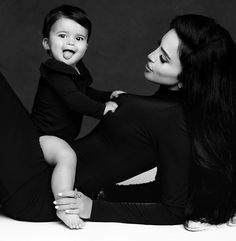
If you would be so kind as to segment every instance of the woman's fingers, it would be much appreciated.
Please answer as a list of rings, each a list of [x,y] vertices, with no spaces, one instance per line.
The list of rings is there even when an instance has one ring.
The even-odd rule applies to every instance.
[[[81,199],[83,195],[80,191],[79,193],[75,188],[75,191],[66,191],[59,194],[60,198],[54,201],[55,207],[58,211],[70,211],[67,213],[75,214],[79,214],[79,208],[78,210],[79,200],[81,203]]]
[[[69,210],[78,209],[78,205],[76,204],[67,204],[65,205],[56,205],[55,207],[58,211],[62,211]]]
[[[70,209],[64,211],[68,214],[70,214],[79,215],[80,213],[78,208],[76,209]]]
[[[62,205],[71,204],[75,204],[76,203],[76,199],[74,198],[62,198],[55,200],[53,203],[56,205]]]

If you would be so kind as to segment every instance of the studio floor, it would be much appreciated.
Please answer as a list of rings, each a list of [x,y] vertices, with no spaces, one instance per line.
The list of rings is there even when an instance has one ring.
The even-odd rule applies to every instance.
[[[199,226],[199,224],[193,224],[193,227],[201,227],[202,231],[191,232],[184,229],[182,225],[166,226],[150,225],[140,225],[134,224],[114,223],[92,222],[87,222],[84,228],[80,230],[71,230],[67,228],[60,222],[47,222],[37,223],[16,221],[5,216],[0,211],[0,241],[72,241],[76,240],[81,241],[206,241],[236,241],[236,226],[223,225],[219,226]],[[132,178],[122,183],[123,184],[136,184],[154,180],[156,172],[156,168],[155,168],[147,172]]]
[[[147,225],[128,224],[118,223],[87,222],[84,228],[80,230],[71,230],[67,228],[59,222],[54,222],[36,223],[15,221],[0,214],[0,241],[22,241],[20,240],[28,241],[68,241],[72,240],[87,241],[152,241],[202,241],[208,240],[217,241],[236,241],[236,226],[230,226],[226,225],[205,227],[202,231],[192,232],[185,230],[182,225],[167,226]]]

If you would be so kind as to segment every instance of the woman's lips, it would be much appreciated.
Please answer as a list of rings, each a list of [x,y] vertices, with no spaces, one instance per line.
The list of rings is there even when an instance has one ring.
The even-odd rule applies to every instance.
[[[145,68],[148,72],[152,72],[152,69],[150,68],[148,62],[145,66]]]

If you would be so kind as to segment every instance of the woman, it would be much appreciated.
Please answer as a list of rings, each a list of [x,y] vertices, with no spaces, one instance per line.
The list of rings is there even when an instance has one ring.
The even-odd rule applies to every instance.
[[[105,204],[100,207],[101,212],[99,220],[122,221],[157,224],[179,222],[173,216],[186,221],[191,220],[218,224],[226,222],[235,215],[235,159],[233,151],[235,141],[234,136],[234,120],[235,99],[233,91],[236,76],[235,45],[228,32],[211,19],[196,15],[185,15],[174,19],[170,26],[170,31],[162,38],[159,48],[148,56],[149,61],[146,66],[145,77],[149,80],[166,86],[169,90],[164,93],[162,87],[156,94],[158,105],[152,107],[156,109],[151,111],[152,103],[145,105],[146,115],[142,121],[142,106],[147,99],[133,100],[135,102],[133,106],[129,97],[121,97],[119,104],[120,108],[112,118],[121,118],[123,109],[128,108],[133,115],[140,114],[132,118],[125,112],[126,119],[131,118],[134,123],[127,126],[127,130],[122,130],[122,123],[120,123],[119,134],[115,132],[113,141],[117,141],[117,136],[121,136],[119,142],[112,144],[117,148],[125,132],[128,138],[137,134],[128,133],[133,126],[149,141],[148,145],[155,143],[158,147],[148,151],[142,156],[145,146],[134,146],[141,151],[131,149],[136,140],[125,143],[128,147],[113,153],[121,159],[131,150],[132,157],[126,156],[123,162],[131,163],[132,158],[137,161],[131,167],[137,166],[142,162],[153,160],[159,169],[156,180],[161,190],[159,194],[156,187],[156,195],[159,199],[159,203],[145,205],[137,204],[122,204],[125,208],[116,203],[109,206]],[[57,201],[58,209],[67,210],[71,208],[62,204],[74,203],[73,210],[68,212],[82,214],[87,199],[73,199],[74,192],[67,193],[72,199],[68,201],[62,199]],[[92,142],[93,138],[104,135],[110,137],[118,126],[111,121],[113,125],[108,131],[103,131],[109,127],[109,123],[105,123],[105,127],[97,129],[103,134],[93,133],[87,137],[87,142]],[[181,105],[185,110],[188,127],[185,127],[185,119],[176,100],[177,95]],[[112,196],[119,188],[107,190],[107,197]],[[96,146],[93,151],[94,159],[99,152],[96,148],[101,149],[101,145],[92,145]],[[83,152],[87,148],[79,145],[77,152]],[[151,129],[154,133],[149,134],[150,138],[144,133]],[[114,161],[108,151],[108,158],[113,165]],[[133,218],[128,214],[137,208]],[[149,154],[154,150],[158,152],[153,155]],[[94,210],[92,213],[85,217],[93,217]],[[136,127],[139,123],[143,128]],[[95,208],[99,210],[95,201]],[[170,100],[176,104],[170,104]],[[125,101],[125,107],[121,104]],[[94,209],[88,206],[88,210]],[[88,156],[87,161],[92,157]],[[128,187],[130,192],[132,187]],[[150,140],[155,139],[154,143]]]
[[[69,191],[61,194],[55,204],[57,209],[77,214],[82,218],[97,221],[111,221],[152,224],[175,224],[186,223],[190,220],[220,224],[228,221],[235,215],[235,165],[233,152],[234,138],[234,103],[233,86],[235,74],[235,45],[228,33],[211,19],[196,15],[186,15],[175,18],[172,22],[170,29],[160,42],[160,46],[148,56],[145,74],[145,78],[162,86],[154,96],[146,97],[130,95],[121,96],[117,101],[119,106],[115,113],[107,115],[88,136],[71,144],[77,154],[79,163],[74,187],[83,192]],[[7,113],[1,120],[1,138],[4,148],[1,152],[0,192],[3,211],[9,216],[20,220],[39,221],[47,221],[56,219],[51,203],[53,198],[50,188],[50,176],[53,169],[43,161],[35,130],[25,111],[7,86],[5,81],[1,81],[1,109]],[[149,169],[155,166],[159,167],[155,182],[141,188],[142,192],[129,200],[123,196],[116,202],[116,192],[121,193],[119,188],[108,189],[114,184]],[[102,188],[106,188],[104,200],[96,200],[96,195]],[[139,186],[134,186],[134,191],[139,190]],[[10,103],[10,108],[5,104]]]

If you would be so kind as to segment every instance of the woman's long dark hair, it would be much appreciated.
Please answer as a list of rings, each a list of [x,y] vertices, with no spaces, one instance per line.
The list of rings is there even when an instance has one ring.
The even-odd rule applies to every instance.
[[[218,24],[212,19],[203,16],[190,14],[177,17],[172,21],[170,27],[175,30],[181,41],[179,48],[180,60],[182,64],[182,70],[178,80],[184,84],[182,90],[185,97],[189,123],[190,132],[192,136],[192,153],[193,163],[191,173],[191,179],[190,194],[186,209],[186,221],[185,226],[188,227],[188,220],[198,221],[213,224],[219,224],[227,222],[232,219],[236,212],[235,191],[236,187],[235,178],[235,157],[234,153],[235,143],[235,119],[234,115],[235,103],[234,87],[236,79],[236,49],[235,44],[227,31]]]

